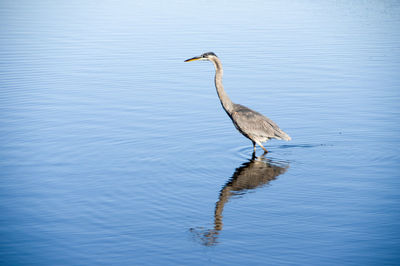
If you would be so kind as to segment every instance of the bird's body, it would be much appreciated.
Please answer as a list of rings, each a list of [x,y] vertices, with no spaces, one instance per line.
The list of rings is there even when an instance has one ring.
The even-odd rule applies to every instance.
[[[234,110],[230,116],[236,128],[245,136],[256,143],[261,142],[261,143],[273,138],[281,140],[290,140],[290,137],[277,126],[273,121],[259,113],[254,111],[249,108],[239,104],[234,104]]]
[[[261,143],[273,138],[287,141],[291,140],[290,136],[280,129],[276,123],[263,115],[249,108],[242,105],[233,103],[228,96],[225,91],[222,84],[222,79],[223,71],[221,62],[217,56],[211,51],[200,56],[185,60],[185,62],[200,60],[210,61],[214,64],[216,72],[215,75],[215,85],[219,99],[220,99],[222,106],[239,132],[252,141],[254,150],[255,151],[257,143],[265,152],[268,152]]]

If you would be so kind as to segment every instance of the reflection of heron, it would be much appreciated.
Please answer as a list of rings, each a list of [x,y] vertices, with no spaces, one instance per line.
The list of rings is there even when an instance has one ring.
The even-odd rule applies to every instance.
[[[224,109],[239,132],[252,141],[254,152],[257,144],[266,152],[268,152],[261,143],[273,138],[287,141],[291,140],[290,136],[281,130],[273,121],[259,113],[248,108],[242,105],[233,103],[229,98],[224,89],[222,83],[222,79],[223,71],[221,62],[217,56],[212,52],[208,52],[201,55],[202,56],[194,57],[184,61],[187,62],[197,60],[211,61],[214,65],[216,70],[215,79],[215,84],[218,96]]]
[[[200,238],[203,244],[207,246],[214,245],[217,241],[218,233],[223,229],[222,214],[225,205],[229,200],[231,196],[238,195],[245,193],[249,190],[255,189],[262,186],[275,179],[279,175],[285,173],[289,166],[288,164],[278,164],[261,156],[256,159],[254,152],[252,159],[238,167],[235,171],[233,175],[223,187],[219,194],[219,199],[216,204],[214,216],[214,229],[202,230],[190,229],[195,235]]]

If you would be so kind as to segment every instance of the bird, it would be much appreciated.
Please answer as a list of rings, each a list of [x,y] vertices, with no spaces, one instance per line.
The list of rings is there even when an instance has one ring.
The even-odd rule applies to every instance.
[[[266,148],[261,144],[271,139],[290,141],[291,137],[282,130],[281,130],[277,124],[270,119],[260,113],[253,110],[245,106],[238,104],[232,102],[224,89],[222,81],[223,74],[223,70],[221,61],[215,53],[211,52],[206,52],[199,56],[187,59],[183,62],[200,61],[211,61],[215,68],[215,76],[214,80],[217,93],[222,106],[225,111],[232,121],[236,129],[247,138],[250,139],[253,145],[253,153],[256,153],[256,143],[264,150],[264,154],[268,152]]]

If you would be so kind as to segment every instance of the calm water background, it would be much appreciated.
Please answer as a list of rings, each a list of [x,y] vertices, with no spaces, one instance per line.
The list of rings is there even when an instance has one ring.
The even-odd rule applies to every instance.
[[[188,265],[300,264],[305,265],[395,265],[400,263],[400,152],[400,3],[396,1],[136,1],[0,1],[0,265],[97,265],[102,264],[157,265],[169,264]],[[267,145],[271,152],[267,156],[252,160],[251,142],[237,133],[218,102],[213,83],[213,65],[208,62],[183,63],[184,59],[212,50],[221,58],[225,70],[224,85],[233,101],[249,106],[276,121],[293,138],[291,142],[271,141]]]

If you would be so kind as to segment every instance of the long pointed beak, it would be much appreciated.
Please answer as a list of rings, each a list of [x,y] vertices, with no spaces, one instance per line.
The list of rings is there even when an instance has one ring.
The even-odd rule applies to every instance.
[[[188,62],[198,60],[202,57],[196,56],[198,57],[194,57],[186,60],[183,62]]]

